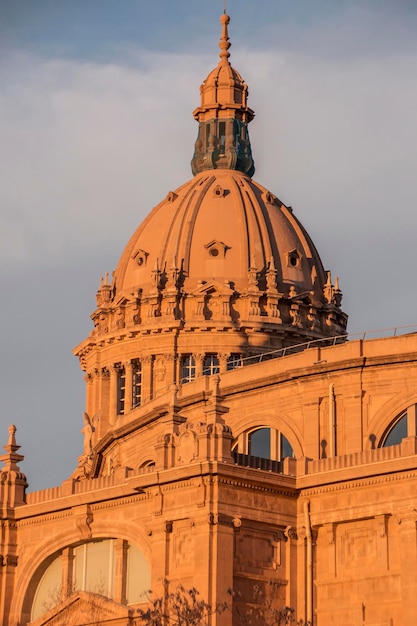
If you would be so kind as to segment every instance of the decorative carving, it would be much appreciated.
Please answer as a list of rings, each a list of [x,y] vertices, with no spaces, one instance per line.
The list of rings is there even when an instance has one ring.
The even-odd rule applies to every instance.
[[[320,331],[321,329],[320,325],[320,321],[318,317],[317,309],[315,306],[311,305],[308,312],[307,318],[309,321],[311,330],[315,330]]]
[[[281,542],[276,534],[267,529],[257,528],[246,528],[240,528],[240,532],[235,535],[236,561],[238,571],[243,572],[252,573],[267,569],[275,570],[280,566],[281,560]]]
[[[92,536],[92,530],[91,526],[94,520],[92,511],[90,505],[81,505],[72,509],[72,512],[75,518],[76,525],[78,530],[80,539],[90,539]]]
[[[98,307],[108,306],[112,300],[113,290],[112,286],[109,282],[109,275],[107,271],[104,278],[102,277],[100,280],[100,285],[98,290],[96,294],[96,303]]]
[[[274,257],[272,256],[270,260],[269,266],[266,273],[266,280],[267,290],[269,293],[273,292],[273,293],[277,292],[277,271],[275,265]]]
[[[179,195],[172,191],[169,191],[166,197],[166,202],[171,203],[172,203],[176,200],[178,196]]]
[[[194,433],[192,429],[192,424],[185,424],[185,431],[180,434],[178,439],[177,452],[177,460],[180,465],[188,464],[195,460],[197,453],[197,447],[196,438]]]
[[[225,195],[225,191],[222,187],[222,186],[218,184],[218,185],[215,186],[213,190],[213,195],[216,197],[224,197]]]
[[[116,328],[121,329],[125,327],[125,312],[123,308],[119,308],[116,312]]]
[[[91,420],[87,412],[84,412],[83,418],[84,422],[84,427],[80,430],[84,438],[84,455],[87,457],[91,457],[93,453],[92,445],[93,433],[95,432],[94,421],[98,419],[98,415],[97,412]]]
[[[248,276],[248,281],[249,289],[254,289],[258,290],[258,271],[256,267],[254,258],[252,258],[251,266],[249,267]]]
[[[174,535],[174,552],[175,564],[177,568],[188,567],[194,562],[194,539],[189,525],[189,526],[177,528]]]
[[[284,531],[284,536],[289,540],[297,540],[298,538],[297,532],[296,528],[293,527],[289,525],[289,526],[286,527]]]
[[[158,357],[155,362],[154,368],[154,372],[156,381],[161,382],[165,381],[166,376],[166,372],[165,359],[161,357]]]
[[[294,303],[292,303],[290,309],[289,314],[290,312],[291,322],[292,326],[299,328],[302,328],[302,322],[299,310],[300,308],[298,304]]]

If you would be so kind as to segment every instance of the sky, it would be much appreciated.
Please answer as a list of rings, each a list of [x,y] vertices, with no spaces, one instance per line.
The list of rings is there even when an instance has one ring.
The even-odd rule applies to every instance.
[[[72,349],[89,334],[100,276],[113,270],[133,230],[165,195],[191,178],[190,162],[198,127],[191,114],[199,102],[199,85],[217,62],[222,0],[0,0],[0,278],[0,446],[7,444],[7,425],[15,423],[30,492],[60,483],[72,473],[81,454],[85,382]],[[227,0],[227,10],[230,15],[231,61],[250,87],[249,104],[257,114],[250,128],[257,180],[293,209],[314,240],[326,268],[339,277],[351,333],[417,325],[417,36],[417,0]]]

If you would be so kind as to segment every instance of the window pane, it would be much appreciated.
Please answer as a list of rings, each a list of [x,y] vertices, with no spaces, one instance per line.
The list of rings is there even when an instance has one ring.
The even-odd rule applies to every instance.
[[[58,556],[49,566],[43,575],[36,591],[32,607],[31,617],[31,621],[35,620],[45,613],[47,611],[61,602],[61,590],[62,568],[62,563],[61,556]]]
[[[407,413],[401,417],[389,432],[383,444],[383,448],[401,443],[402,439],[407,436]]]
[[[183,384],[191,381],[195,379],[195,361],[193,355],[186,355],[182,357],[181,366],[181,378],[180,382]]]
[[[249,455],[254,456],[270,459],[270,446],[271,434],[269,428],[261,428],[249,434]]]
[[[134,545],[130,544],[128,554],[127,581],[127,600],[128,604],[144,602],[147,600],[145,593],[150,590],[151,586],[150,572],[148,564],[142,552]]]
[[[294,457],[294,452],[291,445],[285,436],[281,434],[281,459],[283,459],[287,457]]]
[[[241,366],[242,362],[242,359],[240,354],[231,354],[228,359],[227,362],[227,370],[229,371],[237,368]]]
[[[105,541],[87,543],[77,547],[74,551],[75,558],[74,563],[75,588],[80,590],[93,592],[110,598],[113,597],[114,590],[115,570],[114,540],[103,540]]]
[[[85,591],[90,591],[108,597],[112,597],[113,593],[113,541],[103,541],[101,542],[95,542],[87,544],[87,558],[86,581]]]
[[[219,365],[219,361],[216,355],[206,355],[204,359],[203,368],[203,375],[209,375],[218,374],[220,370]]]

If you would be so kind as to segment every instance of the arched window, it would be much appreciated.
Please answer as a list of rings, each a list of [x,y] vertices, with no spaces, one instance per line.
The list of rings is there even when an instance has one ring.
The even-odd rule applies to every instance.
[[[95,593],[114,600],[119,603],[128,604],[143,602],[143,594],[150,589],[150,572],[148,564],[142,552],[137,547],[125,540],[119,539],[105,539],[86,542],[80,545],[67,547],[52,560],[44,571],[34,593],[31,610],[31,621],[36,620],[63,600],[62,593],[62,582],[68,589],[68,595],[77,591],[83,591]],[[116,572],[120,572],[122,576],[116,576]]]
[[[382,440],[381,447],[387,447],[401,443],[403,438],[407,437],[408,433],[408,418],[407,413],[404,413],[390,427],[384,436]]]
[[[142,470],[155,468],[155,464],[156,465],[154,460],[147,460],[140,465],[139,469],[143,469]]]
[[[235,446],[235,451],[247,455],[276,461],[280,461],[287,457],[294,457],[294,451],[289,441],[279,430],[266,427],[261,427],[244,433],[239,437]]]

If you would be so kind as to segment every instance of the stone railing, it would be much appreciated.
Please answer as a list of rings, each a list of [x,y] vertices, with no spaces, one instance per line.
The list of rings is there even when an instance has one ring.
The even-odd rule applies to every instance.
[[[297,474],[312,474],[331,471],[384,462],[389,460],[409,457],[417,454],[417,437],[406,437],[400,444],[368,450],[327,458],[317,460],[305,459],[300,459],[297,463]]]

